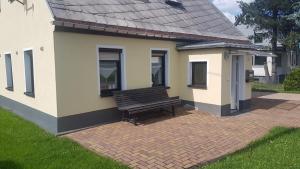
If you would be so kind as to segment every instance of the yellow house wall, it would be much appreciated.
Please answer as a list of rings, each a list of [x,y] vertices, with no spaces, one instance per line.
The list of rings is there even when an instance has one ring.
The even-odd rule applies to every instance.
[[[195,50],[181,51],[179,55],[180,55],[179,66],[180,69],[178,83],[180,84],[179,91],[181,99],[185,100],[192,101],[209,104],[218,105],[222,105],[221,99],[222,77],[221,79],[222,73],[222,55],[223,49],[202,49],[200,50]],[[194,61],[208,61],[208,72],[207,77],[208,75],[207,89],[197,89],[188,87],[189,83],[188,80],[188,66],[189,62],[193,62]]]
[[[56,68],[58,104],[58,113],[59,117],[77,114],[116,107],[115,103],[112,97],[99,97],[98,72],[98,54],[97,45],[122,47],[125,51],[125,57],[127,89],[142,88],[151,86],[151,66],[150,61],[151,55],[150,48],[161,48],[169,50],[169,66],[170,85],[169,96],[179,96],[178,88],[179,68],[178,63],[179,59],[175,42],[158,40],[151,40],[106,36],[82,34],[59,32],[55,32],[54,35],[55,48]]]
[[[23,5],[17,2],[10,3],[6,0],[1,1],[0,24],[0,52],[1,56],[0,61],[0,91],[1,95],[51,115],[53,116],[57,116],[56,101],[56,83],[55,76],[53,34],[54,27],[51,22],[53,19],[45,0],[28,0],[28,9],[26,10]],[[35,84],[35,99],[24,95],[25,88],[24,61],[23,49],[33,48],[33,61]],[[13,92],[6,90],[6,81],[5,60],[4,53],[8,53],[7,52],[12,54],[12,62],[13,72],[14,88]],[[44,50],[39,50],[42,46]]]
[[[226,49],[208,49],[181,51],[176,51],[176,43],[171,41],[153,40],[94,35],[60,32],[54,32],[55,50],[58,108],[58,116],[61,117],[99,110],[107,109],[116,107],[115,103],[112,97],[101,97],[99,94],[98,61],[98,47],[101,46],[115,47],[124,49],[125,58],[126,89],[142,88],[151,86],[151,49],[164,49],[169,51],[169,67],[170,87],[169,92],[170,96],[180,96],[181,99],[191,101],[213,105],[221,106],[230,104],[230,98],[231,59],[224,59],[223,53]],[[208,84],[207,89],[197,89],[188,87],[188,64],[193,61],[208,61]],[[245,84],[245,97],[243,100],[251,99],[251,88],[250,84]],[[246,57],[245,62],[247,68],[251,68],[251,61]]]

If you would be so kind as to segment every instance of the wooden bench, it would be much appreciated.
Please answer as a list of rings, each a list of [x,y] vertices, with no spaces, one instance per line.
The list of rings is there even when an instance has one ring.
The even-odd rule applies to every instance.
[[[169,97],[167,91],[168,90],[164,87],[151,87],[153,88],[133,89],[135,90],[118,91],[114,92],[114,97],[118,107],[118,110],[122,112],[122,120],[126,120],[126,115],[128,115],[127,118],[131,121],[133,121],[135,125],[136,123],[136,119],[137,119],[136,115],[137,113],[146,112],[157,109],[164,110],[168,109],[166,108],[171,108],[171,112],[174,117],[175,115],[175,106],[181,104],[179,97]]]

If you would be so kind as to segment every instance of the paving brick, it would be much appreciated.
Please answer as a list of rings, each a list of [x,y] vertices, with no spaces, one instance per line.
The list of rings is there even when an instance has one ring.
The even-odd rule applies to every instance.
[[[204,163],[240,149],[246,146],[252,141],[261,137],[267,133],[270,129],[276,126],[300,127],[300,100],[287,100],[270,98],[266,98],[267,96],[252,99],[252,108],[247,112],[238,116],[226,117],[216,117],[203,112],[192,110],[187,110],[182,108],[178,109],[177,116],[174,118],[166,116],[160,118],[145,120],[138,127],[126,122],[120,122],[96,127],[80,131],[66,135],[68,137],[86,147],[106,156],[113,158],[130,166],[137,169],[148,168],[154,169],[187,168]]]

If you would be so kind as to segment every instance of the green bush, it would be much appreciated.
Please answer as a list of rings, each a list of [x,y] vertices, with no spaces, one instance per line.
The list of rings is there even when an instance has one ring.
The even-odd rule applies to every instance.
[[[294,69],[286,78],[284,82],[284,90],[287,91],[300,91],[300,68],[296,68],[298,69]]]

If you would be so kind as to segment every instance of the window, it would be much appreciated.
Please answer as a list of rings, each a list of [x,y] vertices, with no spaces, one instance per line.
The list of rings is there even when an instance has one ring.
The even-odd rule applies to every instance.
[[[191,65],[191,85],[189,85],[190,87],[205,88],[203,89],[207,88],[207,62],[192,62]]]
[[[262,43],[263,41],[263,34],[261,33],[254,33],[254,43]]]
[[[29,51],[24,51],[24,56],[25,72],[25,78],[26,86],[26,90],[24,94],[28,96],[34,97],[35,93],[34,84],[34,78],[33,61],[33,51],[31,50],[27,50]]]
[[[264,65],[267,61],[267,57],[263,56],[255,56],[255,65]]]
[[[104,97],[111,96],[113,95],[113,91],[116,91],[121,90],[121,62],[120,64],[122,50],[116,49],[112,49],[100,48],[99,51],[99,67],[100,73],[99,71],[100,80],[100,84],[101,96]]]
[[[12,91],[13,91],[13,78],[12,67],[11,54],[5,54],[5,58],[6,74],[7,85],[6,89]]]
[[[166,77],[165,79],[166,71],[166,63],[165,65],[166,56],[167,52],[165,51],[152,51],[151,66],[152,64],[152,86],[166,86]]]

